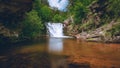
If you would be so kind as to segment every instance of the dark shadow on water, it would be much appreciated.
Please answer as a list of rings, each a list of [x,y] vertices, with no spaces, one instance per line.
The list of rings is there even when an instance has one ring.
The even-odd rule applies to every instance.
[[[72,63],[74,64],[69,64],[69,68],[91,68],[89,64],[85,63],[78,64]]]
[[[0,59],[0,68],[50,68],[51,66],[49,56],[47,53],[37,53],[39,54],[35,53],[33,54],[21,54],[9,56],[1,58]]]

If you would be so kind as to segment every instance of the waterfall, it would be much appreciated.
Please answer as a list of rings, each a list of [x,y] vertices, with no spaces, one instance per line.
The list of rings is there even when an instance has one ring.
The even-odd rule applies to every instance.
[[[48,22],[50,23],[46,23],[46,27],[48,31],[49,36],[52,37],[56,37],[65,38],[69,38],[69,36],[64,36],[63,29],[63,24],[61,23],[52,23]]]
[[[48,0],[49,6],[53,8],[55,7],[56,8],[61,11],[67,11],[67,7],[69,4],[69,0]]]
[[[48,30],[48,33],[50,37],[60,37],[64,36],[63,31],[63,24],[61,23],[47,23],[46,26]]]

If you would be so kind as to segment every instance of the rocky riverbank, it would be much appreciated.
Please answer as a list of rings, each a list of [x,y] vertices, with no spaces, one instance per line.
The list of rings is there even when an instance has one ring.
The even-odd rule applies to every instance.
[[[112,28],[120,23],[120,22],[113,22],[113,21],[109,24],[107,24],[94,30],[86,32],[88,31],[84,32],[86,31],[84,31],[75,35],[74,36],[78,39],[80,39],[88,41],[102,42],[107,42],[120,43],[120,37],[119,32],[117,35],[113,35],[110,33],[109,32]]]

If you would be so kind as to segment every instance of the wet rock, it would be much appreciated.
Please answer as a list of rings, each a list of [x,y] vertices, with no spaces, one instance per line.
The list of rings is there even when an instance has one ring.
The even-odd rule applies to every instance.
[[[75,35],[75,38],[79,39],[81,37],[80,34],[76,34],[78,35]]]

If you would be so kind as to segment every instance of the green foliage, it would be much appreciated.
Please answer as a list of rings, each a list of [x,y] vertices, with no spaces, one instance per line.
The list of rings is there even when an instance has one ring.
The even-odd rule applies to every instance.
[[[76,11],[74,12],[75,16],[75,22],[77,23],[81,22],[83,18],[85,18],[87,11],[88,10],[84,8],[86,8],[82,3],[78,2],[77,2],[75,7],[74,7],[73,11]]]
[[[74,0],[76,1],[70,0],[70,4],[69,11],[70,14],[74,15],[74,19],[76,24],[80,24],[82,20],[82,19],[86,17],[86,15],[89,11],[87,7],[92,1],[95,1],[93,0]]]
[[[51,9],[47,6],[46,5],[42,7],[41,6],[41,11],[38,12],[40,17],[41,17],[42,21],[44,22],[48,22],[52,20],[52,18],[53,14]]]
[[[63,22],[65,18],[62,16],[58,14],[54,15],[54,17],[52,19],[53,22]]]
[[[33,7],[33,9],[37,11],[39,16],[40,17],[42,22],[48,22],[52,20],[52,13],[53,15],[52,11],[47,4],[42,1],[44,0],[35,0]]]
[[[32,38],[36,37],[34,36],[39,36],[41,34],[41,30],[44,28],[40,18],[39,17],[37,11],[33,10],[31,11],[30,12],[26,14],[26,17],[22,24],[23,24],[22,34],[21,35],[25,37]]]
[[[35,0],[34,4],[33,9],[37,11],[39,16],[41,19],[41,20],[43,23],[51,21],[56,22],[62,22],[64,18],[65,20],[66,17],[65,12],[58,11],[58,9],[57,8],[53,9],[52,9],[45,3],[43,3],[43,0]]]
[[[120,15],[120,3],[119,5],[120,1],[120,0],[109,0],[109,2],[108,0],[109,4],[107,8],[108,13],[109,11],[109,16],[113,18],[115,17],[119,17]]]

